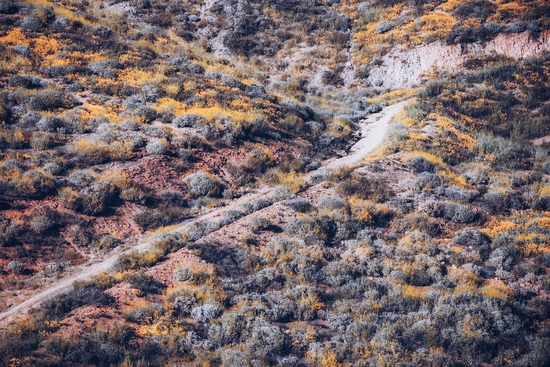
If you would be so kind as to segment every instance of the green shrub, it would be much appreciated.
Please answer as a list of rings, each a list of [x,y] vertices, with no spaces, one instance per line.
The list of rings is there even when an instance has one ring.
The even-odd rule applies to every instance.
[[[53,145],[53,140],[51,136],[47,134],[33,134],[32,139],[31,137],[30,145],[33,149],[40,150],[46,150],[52,147]]]
[[[352,174],[351,177],[344,179],[338,186],[337,190],[343,195],[347,197],[352,196],[356,196],[365,199],[369,199],[378,202],[384,202],[393,196],[393,191],[386,181],[380,178],[368,178],[364,176],[356,174]]]
[[[87,215],[98,215],[104,212],[108,209],[108,206],[117,195],[119,191],[117,187],[103,180],[91,181],[83,182],[83,188],[79,191],[69,187],[65,187],[59,190],[59,198],[62,205],[67,208],[72,210],[81,212]],[[76,182],[79,180],[75,177],[72,181]]]
[[[225,226],[236,221],[246,215],[243,211],[239,210],[229,210],[225,211],[220,220],[220,224],[221,226]]]
[[[194,197],[199,197],[203,196],[212,197],[219,197],[223,191],[223,186],[219,180],[203,171],[199,171],[194,173],[190,174],[183,178],[183,182],[187,184],[190,194]]]
[[[32,230],[37,234],[44,234],[53,227],[56,223],[56,213],[51,209],[45,209],[47,215],[42,215],[37,212],[33,213],[29,218],[29,224]]]
[[[175,207],[168,207],[170,208],[165,208],[159,211],[151,209],[147,209],[139,211],[133,214],[133,220],[141,227],[145,230],[149,230],[169,225],[175,222],[183,220],[189,216],[189,210],[185,208]]]
[[[211,221],[199,221],[201,222],[196,222],[192,224],[186,229],[185,234],[190,241],[196,241],[204,237],[210,233],[215,231],[219,229],[219,224],[215,222]]]
[[[60,128],[63,126],[63,121],[60,119],[53,116],[44,116],[37,122],[35,126],[39,131],[46,132],[55,132]]]
[[[209,122],[208,121],[204,116],[196,114],[185,114],[183,115],[178,117],[173,120],[172,123],[177,127],[183,128],[184,127],[188,127],[199,128],[207,124]]]
[[[173,276],[177,279],[184,282],[193,284],[198,285],[203,284],[211,278],[211,274],[200,270],[193,270],[187,267],[179,268],[173,272]]]
[[[82,204],[80,200],[79,194],[76,190],[66,187],[59,190],[58,192],[60,203],[66,208],[71,210],[76,211],[80,210]]]
[[[17,149],[21,149],[27,146],[28,138],[19,130],[15,130],[9,129],[11,130],[0,131],[0,148],[4,149],[6,148]]]
[[[383,7],[377,6],[366,6],[360,7],[363,3],[358,6],[358,16],[357,21],[361,24],[365,24],[378,22],[383,19],[384,11]]]
[[[121,243],[120,239],[117,238],[111,235],[107,234],[102,236],[92,244],[93,247],[97,247],[105,251],[108,251],[119,246]]]
[[[111,297],[91,284],[85,284],[75,283],[74,288],[70,291],[53,297],[44,301],[38,310],[38,312],[48,319],[58,320],[61,319],[70,312],[75,309],[87,305],[95,305],[100,306],[105,305],[111,302]]]
[[[506,81],[510,81],[514,80],[519,69],[518,63],[502,62],[504,63],[498,63],[495,65],[483,70],[478,72],[467,78],[467,81],[471,83],[478,83],[486,81],[496,86]]]
[[[76,148],[76,152],[87,165],[95,165],[105,163],[111,160],[112,156],[110,147],[104,143],[96,144],[85,142],[80,144],[77,142]]]
[[[48,194],[52,192],[55,187],[55,183],[53,177],[48,173],[44,171],[37,169],[33,169],[25,172],[22,178],[16,182],[16,188],[19,194],[24,197],[31,198],[41,198]]]
[[[335,210],[342,209],[346,208],[346,204],[344,201],[337,197],[333,196],[324,196],[318,200],[316,204],[316,206],[320,209],[331,210]]]
[[[418,96],[421,97],[436,97],[440,95],[447,86],[450,83],[446,81],[429,81],[423,89],[418,92]]]
[[[35,7],[30,14],[26,16],[23,20],[21,24],[21,28],[29,32],[37,32],[41,30],[45,25],[45,24],[50,23],[55,19],[55,15],[52,9],[48,7]]]
[[[464,246],[478,248],[482,246],[486,246],[490,244],[491,241],[489,237],[481,232],[475,228],[471,227],[466,227],[461,231],[456,233],[452,240],[453,243],[458,244]]]
[[[494,4],[489,1],[483,0],[473,1],[467,2],[455,8],[452,14],[464,20],[468,18],[473,17],[482,21],[482,22],[486,20],[490,15],[494,13],[497,8]]]
[[[119,257],[114,267],[115,271],[122,271],[135,270],[146,267],[149,267],[155,264],[163,258],[163,254],[158,252],[149,252],[141,253],[137,252],[133,252],[128,254],[124,254]]]
[[[189,316],[196,303],[196,299],[193,297],[189,297],[179,296],[181,297],[177,297],[174,301],[174,309],[177,314],[184,316]]]
[[[26,93],[19,93],[16,97],[31,110],[40,111],[51,111],[60,108],[71,109],[80,103],[71,95],[54,90],[48,90],[46,91],[42,91],[30,94]]]
[[[130,188],[122,190],[120,194],[120,198],[123,200],[128,201],[135,203],[141,204],[145,204],[147,200],[147,197],[145,193],[140,188],[136,187],[130,187]]]
[[[7,246],[11,244],[16,238],[20,233],[22,229],[20,225],[13,221],[6,218],[0,214],[0,246]]]
[[[139,211],[133,214],[132,218],[142,229],[146,231],[148,230],[157,228],[163,226],[163,217],[158,211],[150,209],[144,209],[146,210]]]
[[[167,140],[165,139],[154,139],[147,144],[146,149],[147,153],[153,155],[163,155],[168,153],[169,148],[169,144]]]
[[[163,283],[158,281],[153,277],[148,275],[143,272],[131,274],[125,276],[124,280],[130,283],[133,288],[137,289],[142,292],[148,294],[160,294],[162,290],[167,287]]]
[[[129,312],[127,316],[127,320],[139,324],[152,324],[156,323],[159,319],[165,315],[166,309],[159,304],[153,303],[153,304],[143,307],[133,309]]]
[[[485,154],[492,154],[494,158],[491,163],[495,168],[520,169],[531,169],[534,164],[536,154],[536,150],[532,145],[516,142],[500,137],[483,134],[480,134],[476,136],[481,152]]]
[[[39,77],[35,76],[23,75],[11,75],[8,80],[8,85],[14,87],[21,87],[29,89],[42,88],[42,81]]]
[[[267,167],[273,162],[273,156],[271,152],[266,150],[258,149],[254,149],[248,153],[246,159],[246,163],[248,170],[258,173],[264,172]]]
[[[425,214],[409,214],[404,219],[408,226],[408,231],[413,231],[417,230],[425,233],[432,237],[437,236],[440,232],[440,227],[436,224],[431,222],[429,217]]]
[[[263,216],[254,215],[250,220],[249,226],[250,230],[254,233],[259,233],[259,232],[267,229],[272,225],[270,220],[267,218]]]
[[[455,202],[441,202],[433,200],[421,203],[418,209],[427,213],[427,214],[435,217],[444,218],[459,223],[471,223],[478,219],[478,214],[471,209],[468,205],[453,203]]]
[[[186,201],[181,193],[177,191],[173,190],[165,190],[161,192],[162,197],[172,205],[174,205],[178,207],[183,207],[187,205],[187,201]]]
[[[159,235],[155,238],[154,246],[154,250],[159,253],[166,255],[172,252],[174,252],[188,245],[184,237],[181,232],[171,232],[169,233],[163,233]]]
[[[290,115],[280,122],[279,126],[283,129],[294,133],[299,133],[304,129],[305,125],[304,120],[301,118],[295,115]]]
[[[435,168],[435,165],[429,161],[429,160],[424,157],[415,155],[411,157],[405,162],[407,166],[409,166],[413,172],[418,174],[421,173],[426,172],[433,173]]]
[[[501,213],[513,208],[514,209],[518,209],[522,208],[522,204],[521,199],[517,196],[515,191],[511,190],[504,190],[500,191],[490,191],[486,193],[483,197],[490,206],[494,213]]]
[[[217,318],[221,316],[223,312],[218,306],[210,304],[205,304],[205,305],[194,307],[191,312],[191,316],[195,322],[206,323],[213,319]]]
[[[405,110],[407,117],[408,117],[418,122],[419,122],[425,119],[427,115],[427,106],[419,103],[410,103],[405,106]]]
[[[16,361],[23,358],[28,355],[37,348],[40,343],[50,334],[58,330],[59,326],[42,317],[30,317],[29,319],[23,320],[19,320],[16,324],[12,324],[0,331],[0,358],[4,361],[6,366],[9,366],[9,360]],[[0,2],[0,11],[2,5]]]
[[[309,211],[311,209],[311,205],[306,199],[299,197],[291,200],[287,200],[287,201],[283,203],[288,206],[294,210],[298,212],[304,213]]]
[[[91,185],[80,192],[79,195],[81,205],[81,209],[84,214],[91,215],[98,215],[106,210],[111,200],[115,197],[118,192],[117,187],[109,183],[102,180],[97,180]]]

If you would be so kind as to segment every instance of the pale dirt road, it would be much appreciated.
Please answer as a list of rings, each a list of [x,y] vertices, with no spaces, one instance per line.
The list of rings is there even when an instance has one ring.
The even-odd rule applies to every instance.
[[[328,161],[324,167],[335,169],[359,163],[383,142],[389,128],[389,123],[394,116],[401,110],[408,101],[403,101],[384,108],[380,113],[372,114],[361,125],[361,138],[351,149],[349,154],[341,158]]]
[[[13,316],[22,315],[43,301],[70,288],[75,281],[87,280],[94,276],[111,270],[121,255],[136,251],[147,251],[154,243],[155,231],[147,234],[140,239],[137,245],[125,250],[117,251],[107,258],[96,263],[87,264],[73,270],[71,274],[51,284],[47,289],[40,291],[35,295],[23,302],[5,311],[0,314],[0,327],[4,327]],[[335,169],[359,163],[383,142],[388,130],[390,121],[403,107],[409,101],[405,101],[384,108],[380,113],[370,115],[361,124],[362,137],[351,149],[350,154],[342,158],[330,160],[323,168]],[[237,199],[230,205],[216,209],[197,218],[190,219],[170,228],[169,232],[176,232],[181,231],[191,224],[221,216],[225,211],[238,208],[244,203],[271,194],[274,188],[265,187],[253,193],[245,195]],[[316,171],[307,174],[308,182]]]

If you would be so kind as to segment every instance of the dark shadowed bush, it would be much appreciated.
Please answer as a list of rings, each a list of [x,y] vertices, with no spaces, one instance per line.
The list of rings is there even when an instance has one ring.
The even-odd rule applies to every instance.
[[[96,180],[93,184],[81,191],[79,195],[83,213],[89,215],[96,215],[105,211],[108,207],[109,202],[113,199],[118,192],[118,189],[113,185],[102,180]]]
[[[474,247],[486,246],[491,243],[490,238],[475,228],[471,227],[466,227],[455,235],[452,240],[454,244],[455,243],[463,246]]]
[[[298,198],[285,201],[284,204],[295,210],[295,211],[304,213],[310,210],[311,208],[311,204],[306,199],[298,197]]]
[[[88,305],[94,305],[98,306],[105,305],[111,302],[111,297],[98,288],[91,284],[85,284],[75,283],[74,288],[70,291],[53,297],[43,302],[39,309],[36,311],[50,319],[60,319],[76,308]]]
[[[144,293],[151,294],[160,294],[162,290],[167,287],[163,283],[148,275],[143,272],[138,273],[126,275],[124,279],[129,282],[132,287]]]
[[[338,191],[345,196],[356,196],[365,199],[369,199],[378,202],[383,202],[389,199],[393,195],[393,191],[386,181],[377,177],[369,178],[359,175],[352,175],[351,177],[346,179],[339,184]]]
[[[117,271],[122,271],[135,270],[140,269],[145,267],[149,267],[155,264],[164,257],[161,253],[153,252],[137,253],[139,252],[133,252],[131,253],[122,255],[118,258],[117,262],[113,268]]]
[[[234,222],[239,219],[246,215],[243,211],[239,210],[228,210],[226,211],[225,211],[220,220],[220,225],[223,226],[227,225]]]
[[[420,156],[414,156],[410,158],[405,162],[409,167],[410,167],[413,172],[418,174],[419,173],[426,172],[433,173],[434,171],[434,164],[429,161],[425,158]]]
[[[172,122],[175,126],[182,128],[185,127],[189,127],[198,128],[206,124],[207,120],[204,116],[195,114],[185,114],[174,119]]]
[[[150,209],[140,211],[136,212],[132,217],[135,222],[141,227],[145,230],[155,229],[163,225],[163,217],[158,211]]]
[[[419,205],[419,209],[431,216],[448,219],[458,223],[470,223],[476,220],[478,217],[477,213],[472,210],[468,205],[453,203],[455,202],[441,202],[433,200],[429,200]]]
[[[22,228],[19,224],[0,215],[0,246],[7,246],[11,244],[16,238],[19,234]]]
[[[38,92],[27,95],[20,95],[19,98],[29,109],[33,110],[42,111],[53,110],[59,108],[64,108],[68,109],[80,104],[72,95],[66,94],[59,91],[51,90]]]
[[[39,77],[35,76],[23,75],[14,75],[9,77],[8,81],[8,85],[15,87],[21,87],[29,89],[35,89],[43,87],[42,81]]]
[[[161,317],[165,315],[166,310],[163,306],[153,303],[147,306],[133,309],[127,314],[127,320],[139,324],[153,324],[157,322]]]

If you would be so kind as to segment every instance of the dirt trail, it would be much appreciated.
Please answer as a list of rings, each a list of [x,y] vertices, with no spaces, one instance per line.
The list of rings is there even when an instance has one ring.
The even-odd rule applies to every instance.
[[[404,106],[409,101],[404,101],[384,108],[381,112],[370,115],[361,126],[361,134],[362,138],[350,149],[350,154],[338,159],[330,160],[325,166],[326,168],[335,169],[345,166],[356,164],[358,163],[382,143],[385,138],[391,120]]]
[[[157,234],[153,231],[140,238],[138,244],[128,249],[116,251],[107,258],[98,262],[81,266],[65,277],[55,282],[48,288],[40,292],[23,302],[5,311],[0,314],[0,327],[4,327],[14,315],[23,315],[33,307],[52,296],[69,289],[75,281],[80,281],[89,279],[93,276],[101,273],[110,271],[121,255],[136,251],[146,251],[151,247]],[[391,120],[403,107],[407,100],[387,107],[379,113],[371,115],[361,123],[362,138],[351,148],[351,153],[344,157],[328,161],[324,168],[336,169],[341,167],[358,163],[382,143],[387,132]],[[189,219],[170,229],[169,232],[179,232],[191,224],[221,216],[225,211],[238,208],[245,203],[270,194],[274,188],[263,187],[255,192],[242,196],[227,206],[213,210],[197,218]],[[309,172],[306,178],[310,181],[312,176],[319,171]]]

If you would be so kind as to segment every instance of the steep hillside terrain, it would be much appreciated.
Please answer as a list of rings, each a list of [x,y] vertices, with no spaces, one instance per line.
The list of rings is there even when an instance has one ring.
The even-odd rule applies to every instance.
[[[351,366],[484,365],[547,366],[550,362],[550,157],[550,8],[545,1],[534,1],[266,0],[7,1],[0,1],[0,300],[0,363],[7,366]]]

